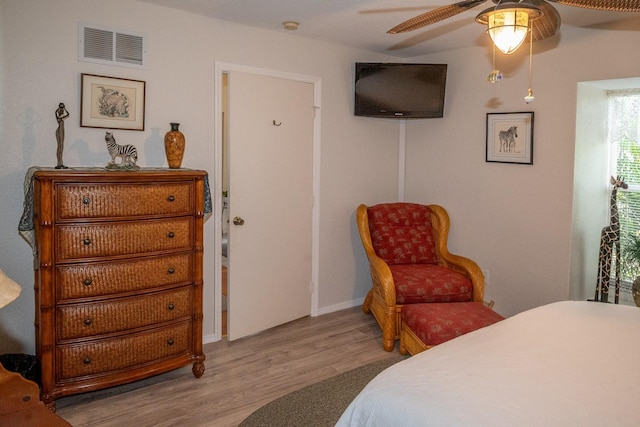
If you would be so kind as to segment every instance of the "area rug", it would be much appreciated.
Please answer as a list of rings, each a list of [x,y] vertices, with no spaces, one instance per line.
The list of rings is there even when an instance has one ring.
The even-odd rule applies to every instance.
[[[239,427],[302,427],[333,427],[350,403],[371,379],[383,370],[408,357],[399,355],[393,358],[371,363],[292,392],[265,405],[254,412],[241,423]]]

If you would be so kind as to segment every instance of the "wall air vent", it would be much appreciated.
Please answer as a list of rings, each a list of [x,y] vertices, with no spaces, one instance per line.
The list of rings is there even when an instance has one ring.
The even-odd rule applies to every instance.
[[[100,63],[100,64],[140,68],[145,68],[145,56],[146,52],[145,39],[145,35],[128,31],[122,31],[111,28],[79,23],[79,60],[85,62]]]

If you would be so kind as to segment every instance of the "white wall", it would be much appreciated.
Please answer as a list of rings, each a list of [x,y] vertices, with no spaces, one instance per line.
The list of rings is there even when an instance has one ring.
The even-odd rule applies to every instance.
[[[633,54],[640,43],[640,19],[632,14],[635,24],[623,23],[608,29],[579,29],[563,26],[559,39],[549,40],[534,46],[533,83],[535,101],[527,105],[523,99],[528,87],[528,48],[516,53],[514,57],[499,56],[497,65],[505,74],[505,79],[495,85],[484,81],[491,68],[490,48],[467,49],[419,58],[425,62],[445,62],[449,64],[448,82],[444,120],[410,122],[408,126],[407,165],[407,199],[442,204],[449,210],[452,223],[450,247],[453,251],[473,258],[490,274],[485,299],[496,301],[495,309],[503,315],[509,315],[543,304],[568,298],[570,294],[570,278],[572,238],[572,203],[574,192],[574,150],[576,138],[576,100],[578,82],[630,77],[640,75],[640,56]],[[485,145],[486,113],[535,111],[533,165],[485,163]],[[595,276],[585,278],[584,288],[595,289]],[[604,223],[597,225],[595,241],[589,243],[597,248],[599,231]],[[578,184],[591,177],[587,171],[587,175],[577,175]],[[597,266],[597,254],[593,259],[583,261]],[[579,292],[571,295],[577,298],[584,294]]]
[[[604,90],[591,84],[578,83],[575,160],[573,211],[572,226],[571,275],[570,298],[583,299],[594,298],[597,281],[597,269],[599,257],[600,230],[609,223],[609,205],[608,200],[610,192],[608,177],[609,144],[607,142],[607,125],[608,99]]]
[[[368,268],[357,237],[354,215],[357,204],[394,198],[396,194],[397,123],[357,118],[352,115],[353,63],[357,61],[382,61],[390,58],[368,52],[313,41],[288,34],[255,29],[130,0],[0,0],[0,142],[3,154],[0,158],[0,191],[3,199],[0,205],[0,268],[24,287],[18,300],[0,312],[0,352],[34,352],[34,314],[32,258],[30,248],[18,234],[17,228],[22,210],[24,176],[30,166],[56,166],[55,110],[59,102],[64,102],[72,116],[65,123],[66,132],[64,162],[67,166],[103,166],[110,160],[103,141],[105,129],[79,128],[80,73],[88,73],[146,81],[146,128],[144,132],[114,130],[114,134],[119,144],[130,143],[138,147],[140,166],[167,166],[162,141],[170,122],[179,122],[188,142],[182,167],[208,170],[213,177],[214,65],[217,61],[315,76],[322,78],[322,97],[320,227],[320,263],[319,304],[322,312],[352,304],[363,297],[369,286]],[[84,63],[77,60],[78,21],[148,34],[148,68],[141,70]],[[213,306],[213,262],[205,262],[205,308]],[[205,257],[213,257],[214,218],[205,224]],[[205,312],[205,335],[213,335],[214,323],[212,310]]]

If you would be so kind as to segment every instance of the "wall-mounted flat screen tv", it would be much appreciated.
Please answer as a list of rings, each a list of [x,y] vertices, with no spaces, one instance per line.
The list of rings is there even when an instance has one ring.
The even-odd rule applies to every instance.
[[[355,63],[355,116],[398,118],[443,118],[447,68],[447,64],[377,63]]]

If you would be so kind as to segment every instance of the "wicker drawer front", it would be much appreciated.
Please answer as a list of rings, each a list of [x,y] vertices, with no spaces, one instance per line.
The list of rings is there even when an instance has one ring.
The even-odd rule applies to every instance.
[[[187,217],[177,219],[137,222],[108,223],[83,225],[64,225],[56,227],[58,236],[56,257],[58,261],[72,260],[85,258],[140,254],[150,252],[169,250],[189,249],[192,245],[193,218]]]
[[[57,380],[67,380],[83,376],[105,373],[128,368],[168,357],[191,352],[192,334],[192,322],[184,322],[179,324],[145,333],[130,335],[126,337],[100,340],[78,345],[60,346],[56,347],[56,354],[58,362]]]
[[[56,272],[57,293],[56,298],[58,302],[70,299],[95,297],[142,290],[167,285],[192,282],[192,270],[193,258],[191,253],[129,261],[124,261],[108,263],[98,263],[65,265],[57,267]]]
[[[176,290],[163,292],[140,297],[134,297],[104,301],[99,303],[83,304],[76,304],[65,306],[59,306],[57,310],[58,340],[64,340],[105,334],[128,330],[183,318],[189,318],[192,311],[192,287],[188,286]]]
[[[58,220],[85,218],[143,216],[163,214],[186,215],[193,213],[191,194],[191,182],[181,183],[129,184],[60,184],[56,186],[56,192],[58,207],[57,212]]]

